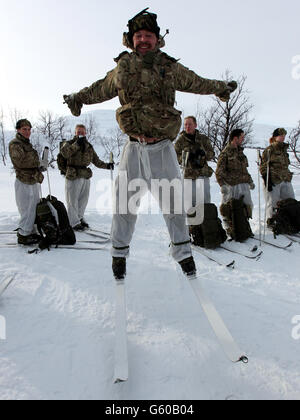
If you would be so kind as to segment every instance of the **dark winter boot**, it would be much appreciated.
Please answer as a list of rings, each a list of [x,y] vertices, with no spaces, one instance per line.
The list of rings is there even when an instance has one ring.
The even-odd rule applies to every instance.
[[[81,223],[73,227],[74,232],[75,231],[80,231],[78,232],[83,231],[84,231],[85,228],[84,227]]]
[[[83,228],[88,229],[90,227],[88,223],[86,223],[84,219],[81,219],[81,226],[82,224]]]
[[[125,278],[126,274],[126,258],[118,257],[113,257],[112,266],[113,273],[116,280],[122,280]]]
[[[17,236],[18,240],[18,244],[23,245],[31,245],[39,243],[39,242],[41,238],[39,235],[35,234],[30,235],[26,236],[21,235],[18,231]]]
[[[190,276],[195,275],[197,271],[196,268],[195,262],[193,256],[190,257],[180,262],[179,263],[181,267],[184,274],[188,276]]]

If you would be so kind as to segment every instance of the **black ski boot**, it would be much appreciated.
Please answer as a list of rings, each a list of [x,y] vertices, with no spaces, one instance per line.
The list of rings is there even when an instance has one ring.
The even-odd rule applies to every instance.
[[[188,276],[190,276],[195,275],[197,271],[196,268],[195,262],[193,256],[190,257],[180,262],[179,263],[181,267],[184,274]]]
[[[89,227],[90,227],[88,223],[85,223],[87,222],[83,219],[81,219],[81,222],[80,220],[82,226],[83,226],[84,229],[89,229]]]
[[[40,235],[36,234],[33,234],[26,236],[21,235],[19,232],[17,234],[18,244],[27,246],[37,244],[42,239]]]
[[[84,229],[84,226],[80,223],[75,226],[73,228],[74,231],[80,232],[84,231],[85,227]]]
[[[116,280],[122,280],[125,278],[126,274],[126,258],[118,257],[113,257],[112,266],[113,273]]]

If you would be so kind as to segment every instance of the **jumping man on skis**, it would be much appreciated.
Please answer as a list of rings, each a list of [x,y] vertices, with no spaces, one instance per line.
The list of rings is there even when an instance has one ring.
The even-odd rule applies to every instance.
[[[122,106],[117,111],[117,119],[121,129],[130,137],[124,148],[119,170],[127,174],[128,182],[134,179],[143,179],[149,187],[152,179],[173,181],[181,178],[179,166],[173,142],[181,129],[181,113],[174,108],[176,91],[207,95],[214,94],[224,101],[229,101],[230,93],[236,89],[236,82],[227,83],[222,81],[204,79],[185,67],[176,60],[161,51],[165,44],[157,23],[157,16],[145,9],[128,22],[129,31],[124,33],[123,44],[133,52],[123,52],[115,60],[117,66],[102,79],[76,93],[63,96],[73,115],[79,116],[83,105],[101,103],[118,96]],[[118,207],[112,223],[112,242],[113,272],[117,279],[124,279],[126,272],[126,259],[129,255],[129,249],[137,218],[137,214],[119,214]],[[172,210],[164,216],[172,242],[172,254],[186,275],[195,274],[196,268],[192,254],[185,213],[175,214]],[[116,183],[116,197],[119,193],[117,178]],[[128,202],[133,194],[128,192]]]

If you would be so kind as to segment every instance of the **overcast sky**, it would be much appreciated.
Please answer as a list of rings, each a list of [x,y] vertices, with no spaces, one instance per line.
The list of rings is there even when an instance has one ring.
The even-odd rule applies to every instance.
[[[39,110],[49,109],[59,114],[68,114],[68,110],[62,102],[62,95],[77,91],[103,77],[115,65],[113,58],[125,49],[122,45],[122,35],[130,18],[146,7],[158,14],[158,22],[164,35],[166,29],[170,30],[164,51],[176,58],[180,58],[182,63],[204,77],[220,79],[227,68],[237,77],[243,74],[247,76],[247,84],[252,102],[255,106],[254,115],[256,122],[284,126],[295,126],[300,119],[300,0],[213,0],[207,1],[191,0],[187,2],[176,0],[171,1],[157,0],[143,2],[135,0],[126,1],[78,0],[0,0],[0,106],[6,111],[9,107],[27,111],[30,117],[35,118]],[[195,113],[198,103],[202,106],[209,106],[212,102],[203,97],[189,94],[177,94],[177,107],[187,113]],[[119,104],[118,99],[84,109],[116,109]]]

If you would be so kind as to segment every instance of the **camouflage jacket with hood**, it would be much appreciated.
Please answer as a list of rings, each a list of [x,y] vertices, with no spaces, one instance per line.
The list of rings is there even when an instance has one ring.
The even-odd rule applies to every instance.
[[[287,151],[289,145],[286,143],[275,142],[265,149],[263,154],[262,159],[260,170],[263,177],[266,177],[267,175],[268,160],[270,155],[270,179],[273,184],[277,185],[283,182],[291,182],[293,177],[293,173],[289,169],[290,162],[289,155]]]
[[[88,166],[92,164],[101,169],[107,169],[108,165],[101,160],[100,160],[93,147],[85,138],[83,150],[77,143],[78,137],[74,137],[74,139],[70,141],[65,141],[61,146],[60,152],[67,161],[67,165],[66,178],[69,180],[73,180],[81,178],[90,179],[93,175],[92,170]]]
[[[40,160],[37,151],[33,147],[29,140],[22,136],[21,134],[17,133],[15,138],[9,144],[9,154],[15,170],[17,179],[25,184],[32,185],[43,182],[44,177],[40,169]]]
[[[244,153],[244,147],[234,147],[230,142],[221,153],[218,162],[216,172],[216,179],[220,186],[227,185],[233,186],[245,183],[252,184],[253,180],[251,176],[248,171],[249,166],[247,157]]]
[[[207,95],[211,94],[220,95],[227,89],[227,84],[222,81],[205,79],[199,76],[181,64],[175,59],[162,52],[159,48],[164,47],[164,42],[161,37],[157,50],[150,52],[143,56],[136,52],[124,52],[115,59],[117,66],[102,79],[75,94],[75,100],[80,108],[73,114],[79,116],[82,104],[90,104],[101,103],[118,96],[122,106],[117,110],[116,117],[121,129],[128,135],[136,138],[142,135],[153,138],[175,140],[180,130],[181,124],[181,112],[174,108],[176,91]]]
[[[185,131],[181,133],[175,145],[175,149],[177,154],[178,160],[180,165],[182,165],[182,152],[189,152],[191,156],[188,161],[185,172],[185,178],[190,179],[196,179],[200,177],[211,177],[213,173],[213,169],[209,167],[207,162],[213,160],[215,156],[214,150],[208,137],[202,134],[196,129],[195,136],[195,140],[193,140],[187,135]],[[195,159],[195,155],[199,150],[203,150],[206,155]]]

